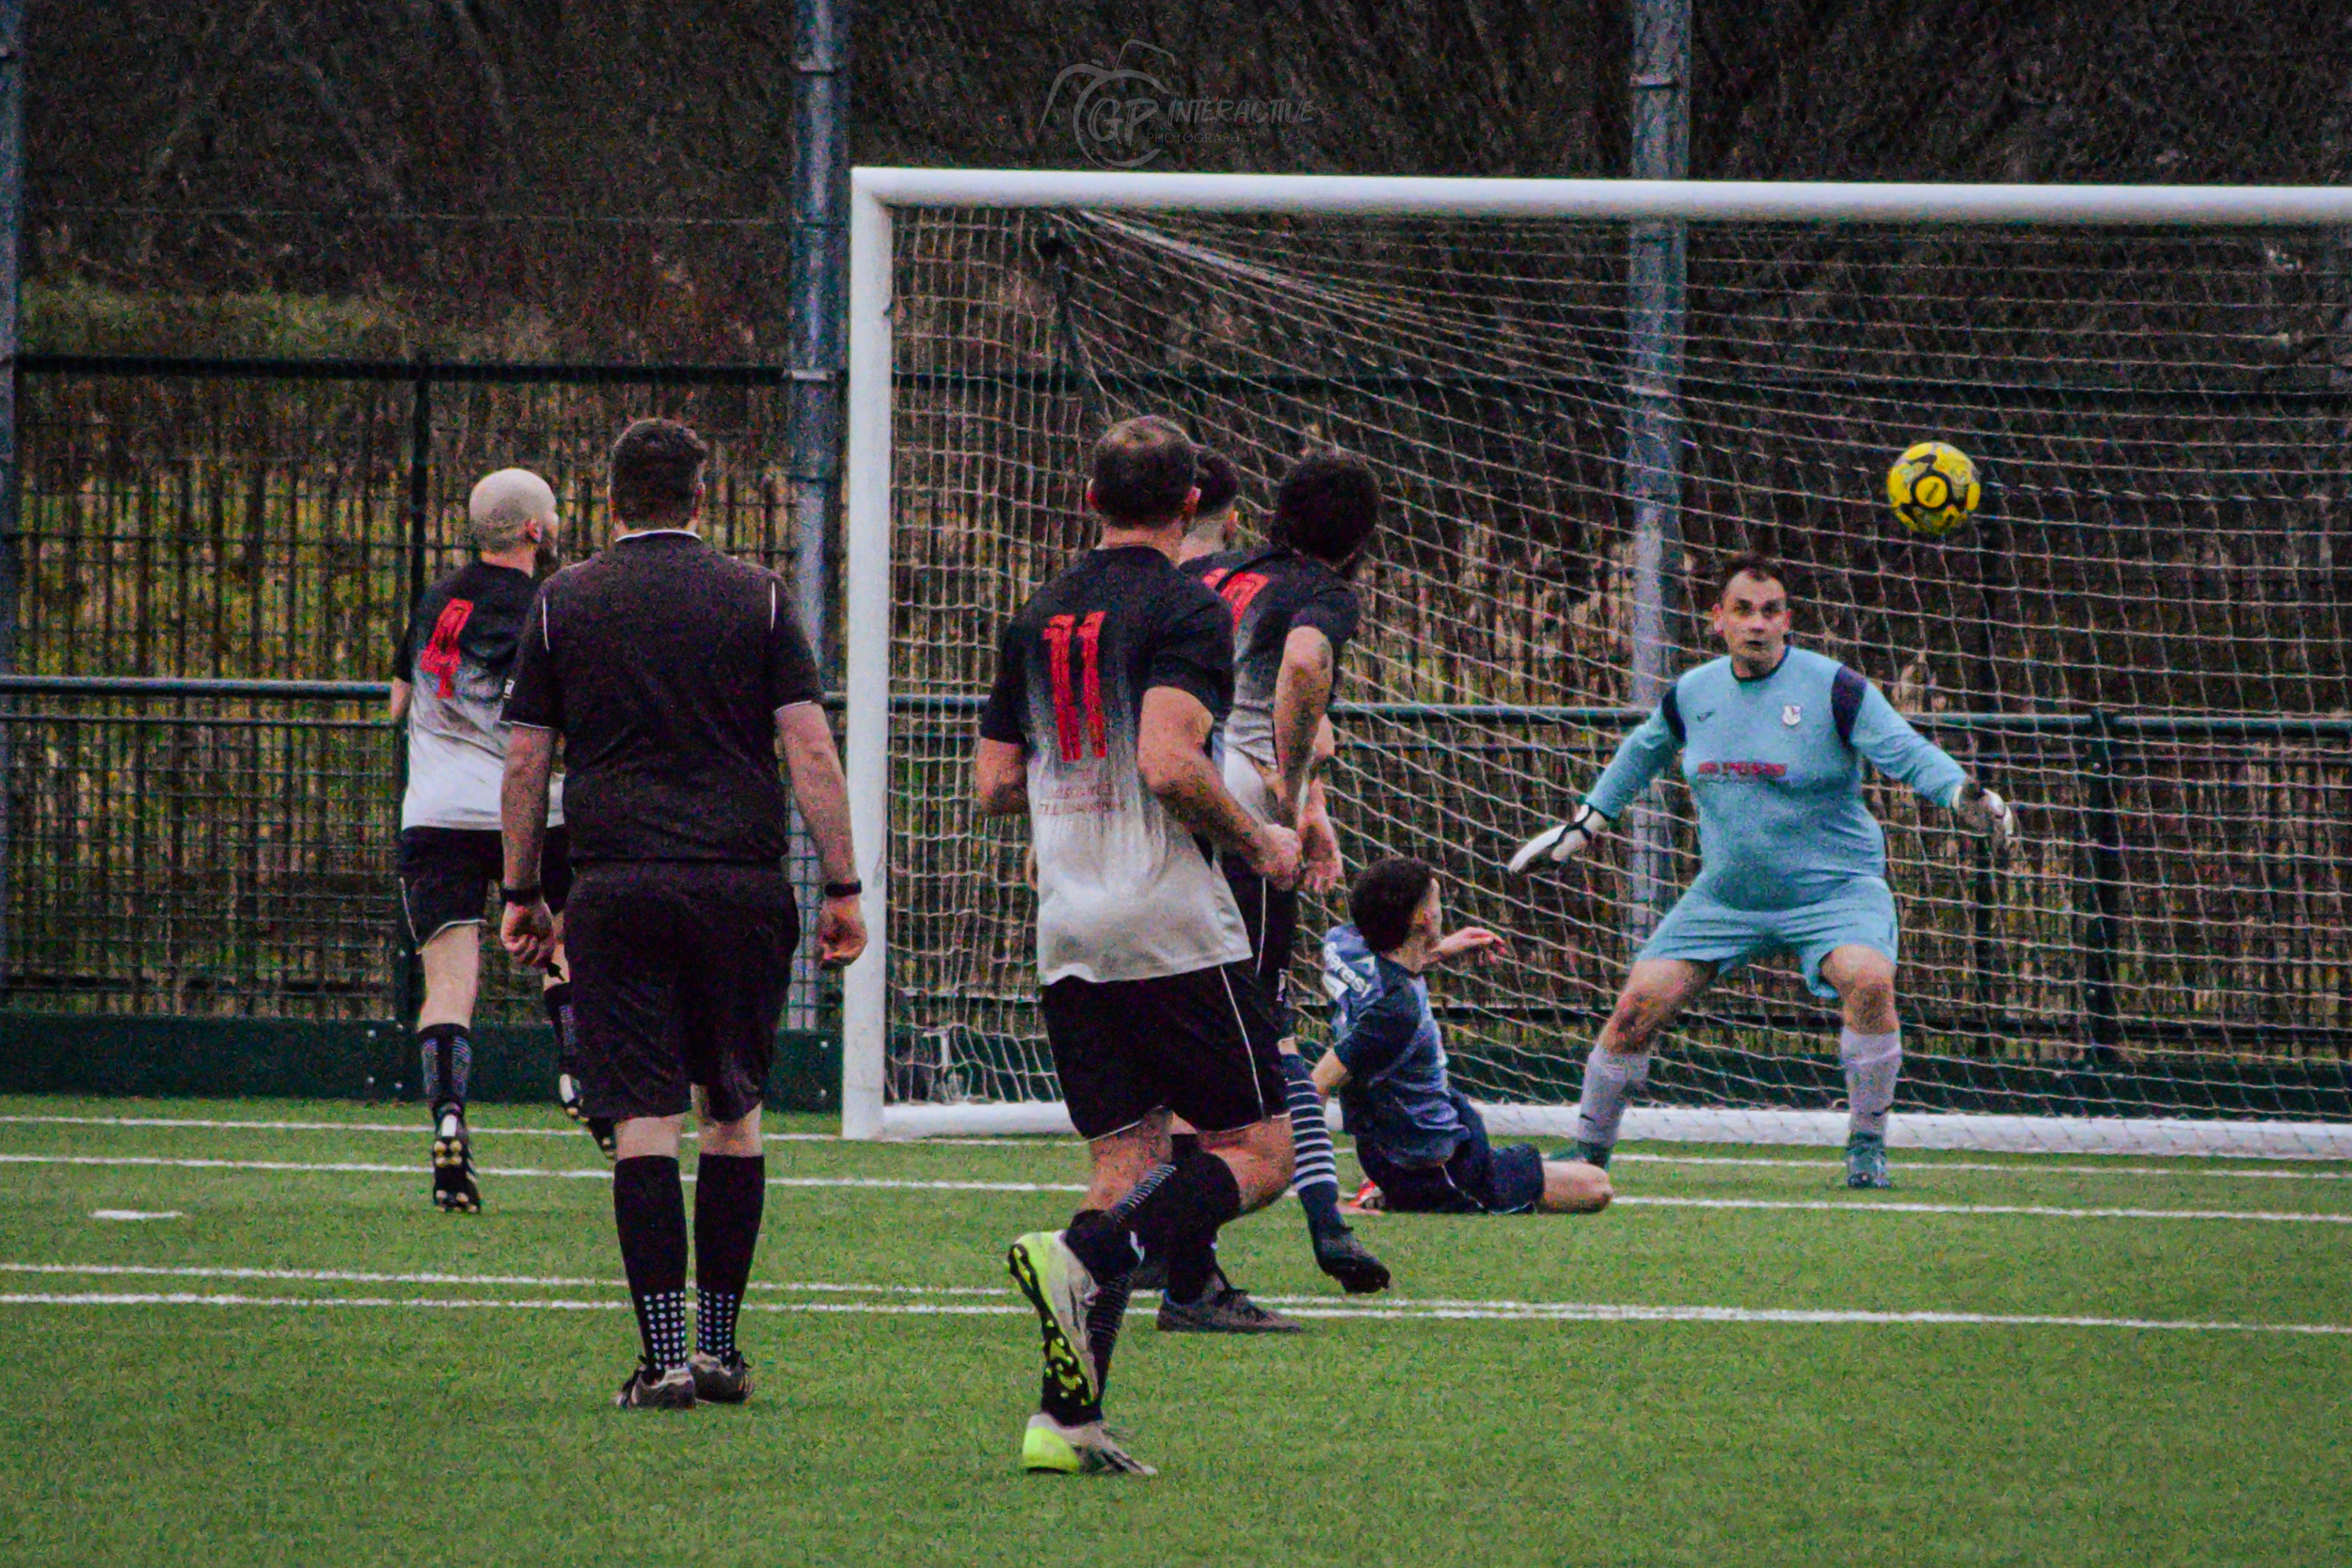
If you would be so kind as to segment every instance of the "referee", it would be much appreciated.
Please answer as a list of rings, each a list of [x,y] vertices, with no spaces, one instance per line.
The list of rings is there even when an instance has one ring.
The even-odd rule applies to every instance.
[[[619,1390],[621,1408],[742,1402],[751,1383],[734,1331],[761,1219],[764,1192],[759,1112],[800,924],[783,862],[788,802],[776,763],[779,750],[827,881],[818,940],[826,965],[850,963],[866,946],[845,787],[810,650],[776,574],[721,555],[697,535],[707,448],[687,426],[651,418],[629,424],[611,451],[609,500],[617,530],[612,546],[545,582],[527,617],[503,716],[514,728],[503,782],[505,948],[522,963],[543,964],[560,935],[539,886],[549,777],[558,735],[566,755],[565,808],[576,876],[564,918],[586,1112],[617,1121],[613,1200],[621,1252],[643,1340],[643,1360]],[[701,1124],[694,1220],[697,1338],[688,1354],[684,1285],[689,1247],[677,1148],[691,1101]]]

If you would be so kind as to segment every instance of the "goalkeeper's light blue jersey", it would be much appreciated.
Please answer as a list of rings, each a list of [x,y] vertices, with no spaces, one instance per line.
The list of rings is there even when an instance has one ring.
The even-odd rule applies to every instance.
[[[1788,909],[1817,902],[1854,879],[1885,877],[1883,832],[1863,804],[1861,761],[1940,804],[1952,805],[1966,778],[1959,763],[1919,735],[1867,679],[1823,655],[1790,646],[1773,673],[1752,680],[1737,676],[1727,657],[1680,675],[1656,710],[1625,739],[1585,801],[1613,819],[1644,792],[1677,752],[1697,809],[1703,867],[1692,888],[1738,910]]]

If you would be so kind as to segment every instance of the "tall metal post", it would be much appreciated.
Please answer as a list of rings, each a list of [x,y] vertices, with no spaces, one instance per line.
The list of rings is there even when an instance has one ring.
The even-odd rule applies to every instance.
[[[412,398],[407,509],[407,614],[412,618],[428,582],[427,556],[430,546],[431,483],[433,442],[432,378],[427,368],[420,362],[411,385]],[[414,1026],[424,997],[420,952],[404,910],[396,931],[393,983],[394,1021],[404,1029]],[[391,738],[395,751],[393,811],[396,825],[407,784],[407,751],[405,723],[393,727]]]
[[[0,673],[17,672],[21,554],[20,473],[17,425],[17,368],[20,346],[20,295],[24,175],[24,0],[0,0]],[[0,992],[7,989],[7,948],[11,931],[8,905],[12,856],[12,736],[0,712]]]
[[[1686,231],[1680,220],[1642,220],[1631,225],[1628,275],[1626,483],[1632,515],[1632,703],[1645,709],[1660,702],[1676,673],[1676,585],[1680,574],[1680,452],[1682,426],[1677,386],[1682,366],[1686,280]],[[1690,0],[1635,0],[1633,10],[1631,174],[1635,179],[1671,180],[1688,177]],[[1660,807],[1642,803],[1632,808],[1625,827],[1632,847],[1627,924],[1635,942],[1646,938],[1673,897],[1671,821]]]
[[[800,615],[831,690],[838,688],[839,662],[833,653],[829,539],[839,501],[842,455],[841,386],[845,365],[845,317],[849,269],[849,0],[797,0],[795,14],[792,182],[789,194],[790,320],[788,338],[788,504],[794,529],[794,580]],[[812,942],[803,946],[787,1001],[787,1026],[811,1030],[818,1025],[818,973]],[[821,877],[807,835],[796,817],[793,847],[801,908],[813,915],[821,899]]]

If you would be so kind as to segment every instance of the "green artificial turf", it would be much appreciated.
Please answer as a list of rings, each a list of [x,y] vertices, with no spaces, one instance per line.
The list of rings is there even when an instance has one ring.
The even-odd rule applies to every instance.
[[[1394,1300],[1345,1303],[1312,1272],[1289,1204],[1230,1229],[1222,1254],[1237,1280],[1305,1310],[1404,1313],[1314,1318],[1296,1338],[1162,1338],[1140,1305],[1120,1351],[1111,1414],[1157,1479],[1024,1478],[1010,1464],[1037,1381],[1035,1328],[1001,1291],[1004,1243],[1068,1212],[1081,1156],[1069,1143],[771,1146],[769,1204],[753,1302],[742,1332],[760,1384],[745,1408],[619,1414],[608,1401],[634,1354],[598,1156],[548,1112],[485,1107],[478,1148],[488,1211],[456,1217],[429,1209],[418,1113],[335,1103],[10,1100],[0,1116],[332,1122],[330,1130],[0,1121],[0,1156],[405,1166],[389,1171],[0,1162],[1,1562],[30,1563],[839,1563],[1237,1564],[2343,1563],[2352,1557],[2342,1475],[2352,1434],[2352,1334],[2282,1334],[2217,1325],[2352,1325],[2352,1225],[2244,1216],[2352,1214],[2352,1170],[2341,1165],[1926,1156],[1899,1160],[1897,1193],[1845,1195],[1823,1151],[1642,1147],[1614,1172],[1628,1202],[1592,1220],[1366,1217],[1359,1227],[1400,1275]],[[1568,1321],[1505,1316],[1519,1303],[2137,1319],[2209,1325]],[[362,1305],[65,1304],[57,1296],[174,1294]],[[97,1209],[181,1212],[174,1220],[101,1222]],[[2082,1216],[2093,1208],[2239,1217]]]

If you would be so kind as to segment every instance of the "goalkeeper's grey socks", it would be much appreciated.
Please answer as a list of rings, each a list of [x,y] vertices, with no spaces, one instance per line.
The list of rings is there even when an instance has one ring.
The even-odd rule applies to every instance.
[[[1280,1058],[1286,1083],[1286,1097],[1295,1150],[1294,1190],[1304,1211],[1311,1235],[1320,1240],[1346,1229],[1339,1209],[1339,1187],[1333,1146],[1321,1098],[1315,1090],[1311,1068],[1299,1053],[1283,1053]]]
[[[612,1184],[615,1221],[626,1274],[642,1337],[645,1360],[658,1375],[688,1361],[685,1279],[688,1253],[687,1227],[678,1161],[672,1156],[634,1156],[615,1163]]]
[[[1598,1166],[1605,1164],[1618,1137],[1624,1111],[1630,1098],[1645,1085],[1651,1062],[1651,1053],[1623,1053],[1610,1052],[1596,1043],[1587,1059],[1580,1101],[1577,1137],[1578,1154]]]
[[[1850,1136],[1883,1139],[1900,1068],[1900,1030],[1879,1034],[1864,1034],[1844,1028],[1839,1036],[1839,1051],[1847,1084],[1851,1112]]]
[[[704,1153],[699,1158],[693,1221],[693,1246],[696,1287],[696,1350],[721,1358],[735,1351],[737,1321],[751,1269],[764,1207],[764,1156],[733,1156]]]
[[[463,1023],[446,1022],[425,1026],[419,1031],[423,1092],[437,1127],[446,1107],[462,1115],[468,1093],[471,1061],[469,1028]]]

